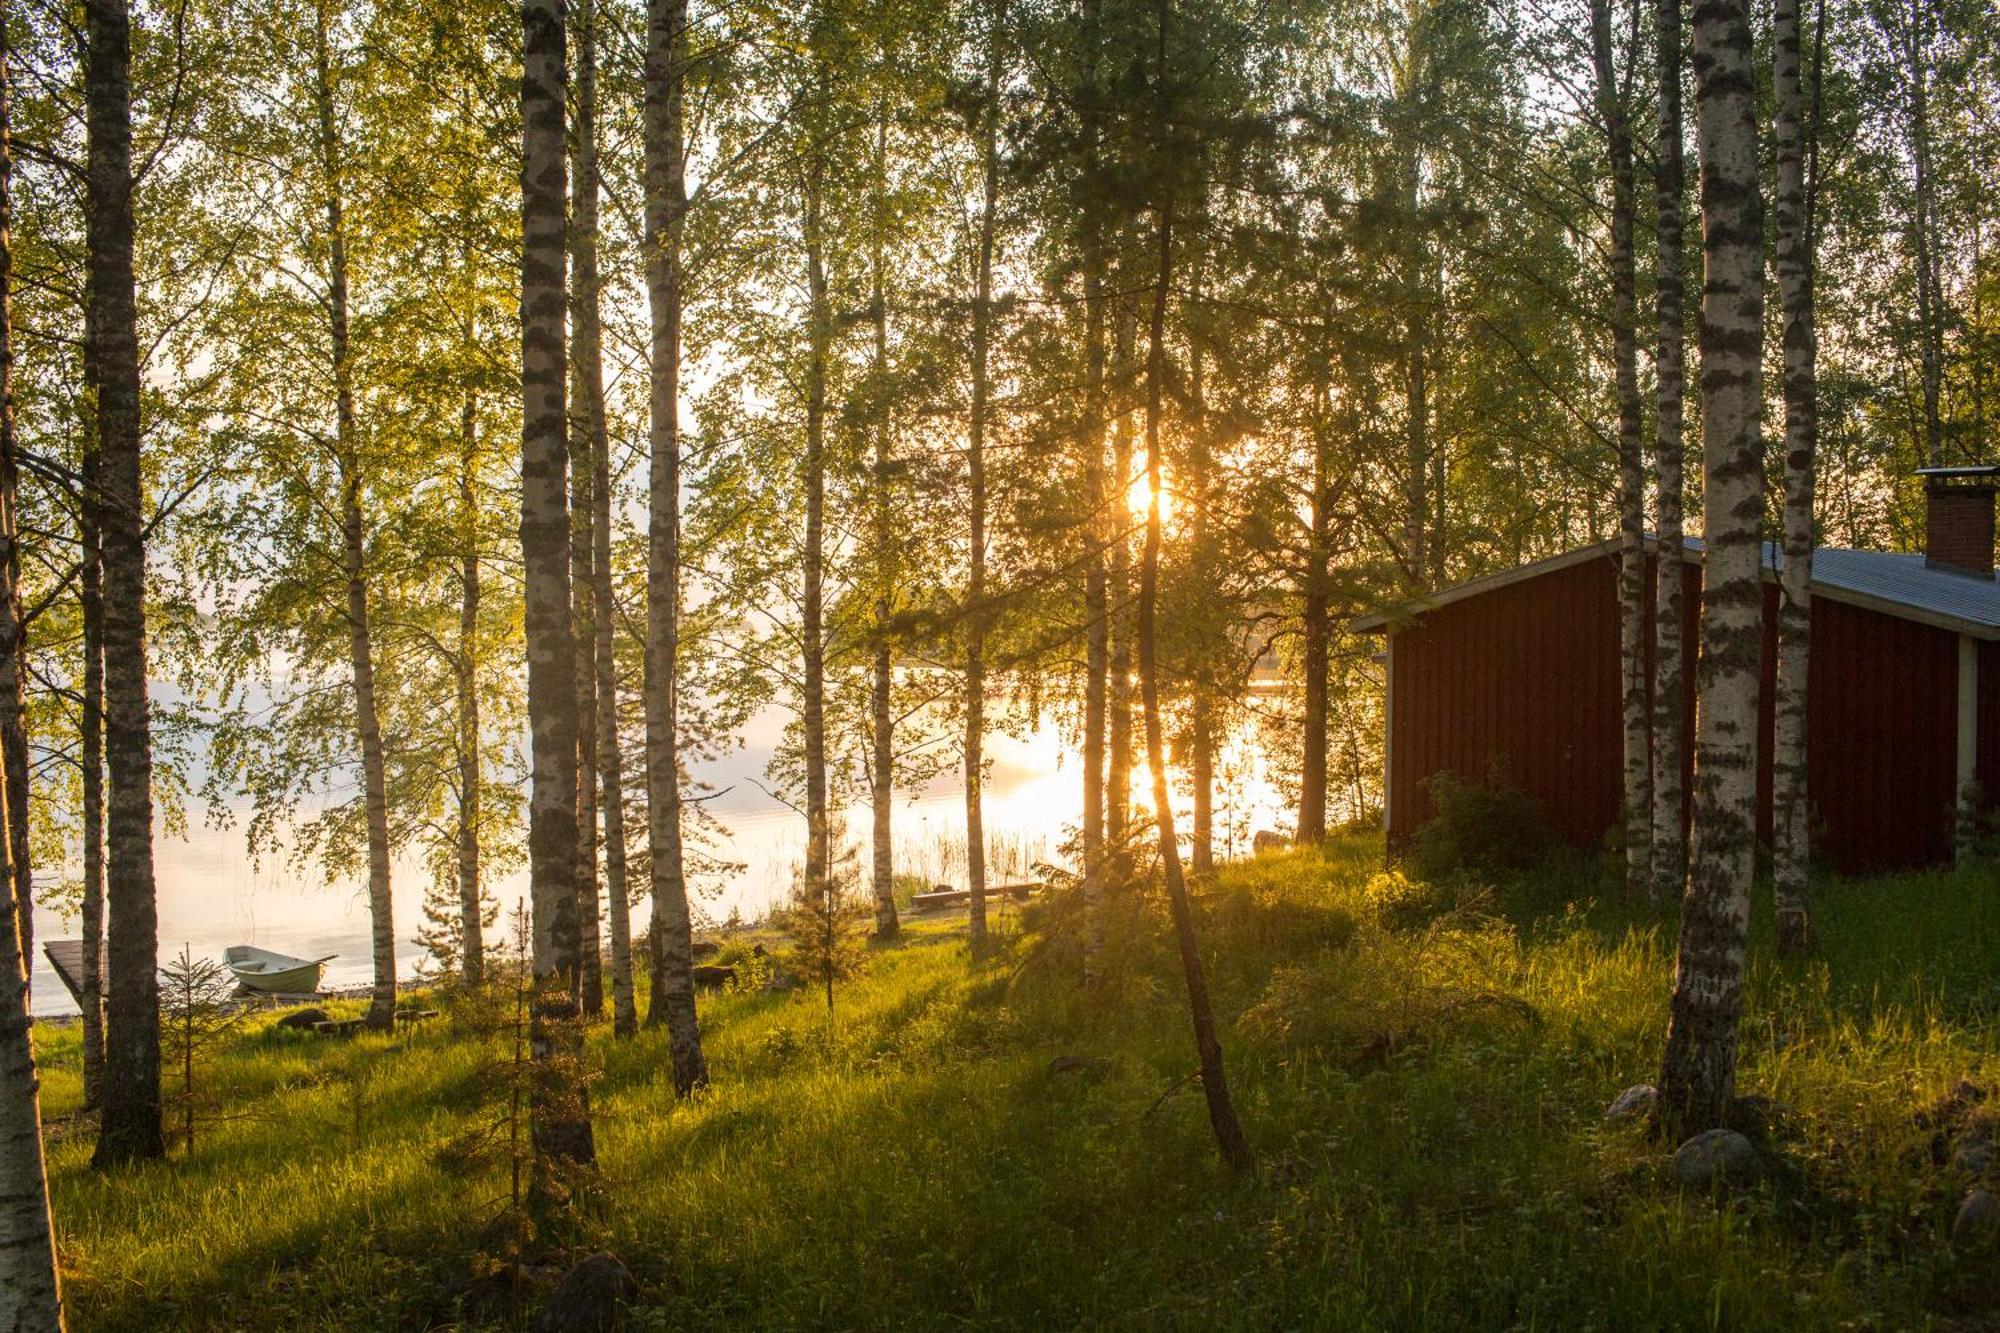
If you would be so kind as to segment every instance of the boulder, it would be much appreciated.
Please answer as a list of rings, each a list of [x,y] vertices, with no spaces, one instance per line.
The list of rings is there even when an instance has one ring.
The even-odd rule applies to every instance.
[[[719,954],[722,946],[716,941],[712,940],[697,940],[692,942],[691,955],[696,960],[711,958]]]
[[[549,1295],[534,1325],[535,1333],[609,1333],[624,1326],[624,1311],[638,1298],[638,1284],[626,1267],[612,1254],[600,1252],[581,1260],[563,1275]]]
[[[274,1026],[281,1028],[311,1031],[320,1023],[331,1021],[331,1016],[323,1009],[316,1007],[308,1007],[293,1011],[278,1020]]]
[[[1991,1172],[2000,1156],[1993,1142],[1983,1134],[1973,1133],[1959,1139],[1952,1151],[1950,1162],[1952,1169],[1968,1176],[1981,1177]]]
[[[1658,1098],[1658,1089],[1650,1084],[1638,1084],[1625,1089],[1612,1101],[1603,1118],[1608,1122],[1623,1122],[1650,1117]]]
[[[1291,845],[1291,839],[1276,831],[1266,829],[1255,832],[1253,839],[1253,854],[1261,855],[1269,851],[1283,851]]]
[[[737,973],[733,967],[714,965],[698,965],[692,968],[692,980],[696,989],[721,989],[735,982]]]
[[[775,970],[763,981],[761,989],[766,993],[780,993],[798,989],[803,983],[797,976],[780,970]]]
[[[1690,1138],[1677,1149],[1672,1160],[1672,1172],[1678,1182],[1690,1188],[1710,1189],[1719,1185],[1743,1183],[1757,1179],[1763,1172],[1763,1163],[1749,1139],[1734,1129],[1713,1129]]]
[[[2000,1233],[2000,1199],[1984,1188],[1975,1188],[1966,1194],[1955,1216],[1951,1234],[1953,1244],[1960,1247],[1982,1247],[1991,1245]]]
[[[1076,1074],[1097,1071],[1106,1064],[1102,1059],[1072,1054],[1064,1054],[1053,1057],[1048,1066],[1048,1072],[1053,1075]]]

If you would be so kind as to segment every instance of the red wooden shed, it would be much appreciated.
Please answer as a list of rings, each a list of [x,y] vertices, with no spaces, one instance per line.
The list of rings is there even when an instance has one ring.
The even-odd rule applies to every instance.
[[[1808,799],[1823,861],[1844,873],[1864,873],[1948,862],[1960,793],[2000,792],[2000,587],[1993,574],[1995,467],[1927,470],[1928,550],[1913,554],[1823,548],[1815,553],[1807,728]],[[1354,622],[1355,630],[1385,634],[1387,664],[1386,825],[1392,843],[1406,839],[1433,814],[1426,782],[1441,771],[1483,782],[1496,772],[1537,799],[1558,836],[1581,847],[1599,843],[1619,819],[1622,739],[1616,543],[1602,543],[1464,584]],[[1776,660],[1777,551],[1767,546],[1758,779],[1760,835],[1770,831],[1772,706]],[[1649,601],[1661,566],[1678,564],[1686,589],[1685,642],[1698,643],[1700,543],[1690,540],[1679,561],[1655,548],[1649,551]],[[1685,677],[1684,728],[1692,766],[1694,672]]]

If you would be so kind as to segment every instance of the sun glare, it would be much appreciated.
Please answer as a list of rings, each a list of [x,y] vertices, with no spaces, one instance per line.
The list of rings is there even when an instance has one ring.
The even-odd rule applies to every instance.
[[[1146,474],[1142,472],[1135,477],[1128,488],[1127,497],[1129,511],[1135,520],[1143,521],[1146,517],[1150,492]],[[1162,525],[1171,524],[1174,510],[1172,488],[1169,480],[1163,477],[1160,499],[1160,510]]]

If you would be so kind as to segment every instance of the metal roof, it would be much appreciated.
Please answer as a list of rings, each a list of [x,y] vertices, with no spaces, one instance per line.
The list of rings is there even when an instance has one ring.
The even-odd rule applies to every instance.
[[[2000,640],[2000,581],[1926,566],[1924,555],[1821,547],[1813,555],[1812,594],[1987,640]],[[1471,581],[1349,621],[1351,630],[1361,633],[1381,632],[1395,623],[1411,621],[1436,608],[1618,551],[1618,542],[1612,539]],[[1763,556],[1765,578],[1776,578],[1782,557],[1775,543],[1765,542]],[[1686,559],[1701,559],[1702,540],[1686,538]]]

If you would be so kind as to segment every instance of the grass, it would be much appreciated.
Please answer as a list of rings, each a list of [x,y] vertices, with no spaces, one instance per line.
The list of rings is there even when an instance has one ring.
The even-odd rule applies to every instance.
[[[1112,935],[1109,979],[1083,991],[1071,922],[1059,904],[1023,914],[998,955],[975,966],[950,926],[923,926],[873,955],[829,1022],[815,999],[743,989],[702,1004],[714,1089],[691,1104],[674,1104],[663,1034],[593,1039],[595,1122],[606,1183],[566,1243],[622,1256],[645,1293],[634,1327],[1552,1328],[1965,1327],[2000,1320],[1991,1262],[1955,1253],[1947,1238],[1963,1182],[1938,1163],[1921,1115],[1963,1076],[1992,1087],[2000,987],[2000,876],[1989,870],[1826,885],[1817,906],[1823,946],[1808,962],[1775,961],[1760,925],[1744,1024],[1742,1088],[1782,1103],[1767,1149],[1776,1167],[1761,1187],[1722,1200],[1684,1195],[1668,1183],[1665,1146],[1601,1120],[1611,1096],[1656,1067],[1671,966],[1672,923],[1598,899],[1595,867],[1565,864],[1484,892],[1378,876],[1379,843],[1359,838],[1227,869],[1201,892],[1202,923],[1234,1089],[1262,1166],[1255,1183],[1233,1183],[1217,1164],[1202,1109],[1176,962],[1156,904],[1137,903]],[[55,1211],[77,1329],[416,1329],[462,1327],[456,1299],[507,1186],[497,1168],[466,1173],[439,1149],[472,1118],[493,1045],[447,1019],[397,1035],[334,1042],[255,1027],[216,1058],[211,1075],[233,1117],[214,1126],[195,1155],[104,1178],[88,1170],[74,1029],[40,1029]]]

